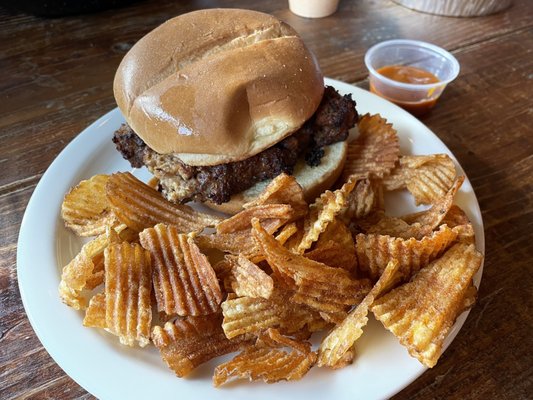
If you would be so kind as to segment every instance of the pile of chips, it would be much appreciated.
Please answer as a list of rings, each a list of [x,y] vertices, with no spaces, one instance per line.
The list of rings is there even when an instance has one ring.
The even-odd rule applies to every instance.
[[[453,161],[444,154],[417,156],[401,155],[395,129],[378,115],[365,115],[359,122],[359,135],[349,146],[346,166],[336,190],[323,192],[311,205],[306,202],[301,186],[290,176],[283,174],[274,179],[258,197],[235,216],[223,219],[193,210],[188,206],[169,203],[153,188],[128,173],[95,176],[78,184],[65,196],[61,213],[67,227],[80,236],[95,236],[63,270],[59,290],[62,302],[85,313],[83,325],[107,330],[125,345],[142,347],[153,344],[176,375],[183,378],[199,365],[223,354],[239,352],[233,359],[216,367],[213,378],[215,387],[235,379],[262,380],[269,383],[302,378],[312,366],[342,368],[356,359],[355,341],[362,335],[370,312],[425,366],[434,366],[442,352],[443,342],[458,316],[475,303],[477,292],[472,279],[481,265],[482,255],[475,249],[473,227],[463,211],[452,202],[464,179],[457,175]],[[418,204],[430,205],[427,210],[398,217],[387,215],[384,204],[384,191],[407,189]],[[309,339],[317,330],[327,333],[314,351]]]

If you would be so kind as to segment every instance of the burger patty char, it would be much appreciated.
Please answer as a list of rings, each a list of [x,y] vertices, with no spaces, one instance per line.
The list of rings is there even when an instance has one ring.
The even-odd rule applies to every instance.
[[[139,136],[125,123],[115,133],[113,139],[118,151],[136,168],[146,166],[159,180],[159,189],[169,201],[183,203],[189,201],[209,201],[219,204],[229,201],[232,195],[244,191],[258,182],[273,178],[284,172],[291,174],[299,156],[304,155],[306,162],[313,167],[319,165],[324,152],[323,147],[347,139],[349,130],[354,127],[358,117],[351,95],[341,96],[334,88],[326,86],[322,101],[314,115],[297,131],[273,146],[245,160],[212,166],[191,166],[184,163],[174,154],[160,154],[149,148]]]

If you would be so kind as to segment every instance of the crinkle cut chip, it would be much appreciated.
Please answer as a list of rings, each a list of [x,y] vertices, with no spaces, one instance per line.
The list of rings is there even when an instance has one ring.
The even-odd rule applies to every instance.
[[[236,298],[228,297],[221,305],[223,312],[224,318],[222,326],[227,337],[232,338],[245,334],[253,334],[257,335],[261,332],[269,328],[276,328],[285,333],[291,334],[306,328],[310,331],[315,331],[314,327],[323,327],[320,323],[322,319],[318,313],[307,307],[290,301],[290,293],[286,292],[275,291],[268,299],[260,298],[242,297]]]
[[[104,255],[105,263],[105,318],[106,330],[118,336],[122,344],[132,346],[137,342],[142,347],[146,346],[149,342],[152,315],[151,302],[151,290],[152,286],[151,275],[151,265],[149,253],[138,244],[123,243],[119,244],[113,244],[106,248]]]
[[[459,314],[464,311],[466,306],[473,304],[472,278],[481,265],[483,257],[472,245],[457,243],[440,258],[418,272],[411,281],[391,291],[374,302],[371,309],[377,319],[400,340],[400,343],[406,347],[411,355],[430,368],[434,366],[441,354],[444,341]]]
[[[416,204],[430,204],[445,196],[452,186],[457,176],[454,162],[447,154],[434,154],[431,155],[401,156],[399,164],[383,181],[386,190],[394,190],[406,188],[414,195]]]
[[[105,192],[105,188],[109,178],[109,175],[95,175],[89,179],[82,181],[74,187],[65,196],[61,208],[61,215],[65,223],[66,227],[72,229],[78,236],[93,236],[105,233],[106,227],[115,225],[117,221],[110,208]]]
[[[109,179],[106,186],[106,195],[113,212],[120,222],[125,224],[130,228],[138,232],[160,223],[172,224],[181,232],[185,233],[202,230],[206,227],[216,225],[221,220],[211,215],[198,212],[186,205],[176,204],[169,202],[157,191],[139,180],[130,173],[115,173]]]
[[[255,264],[242,255],[239,255],[233,263],[231,274],[231,286],[234,292],[241,297],[259,297],[267,299],[272,295],[274,288],[274,283],[272,278],[265,272]]]
[[[157,224],[154,228],[146,229],[140,233],[140,240],[143,247],[148,250],[152,259],[154,272],[153,280],[158,312],[164,312],[168,315],[192,316],[207,315],[217,312],[222,298],[222,294],[217,277],[206,256],[200,252],[192,237],[179,233],[177,228],[172,225]]]
[[[217,387],[230,381],[236,379],[262,380],[267,383],[274,383],[283,380],[291,381],[301,379],[316,362],[317,355],[309,349],[311,344],[299,342],[284,336],[274,329],[269,329],[260,335],[255,345],[249,347],[230,361],[217,366],[213,378],[214,385]],[[291,351],[278,350],[278,347],[289,347]]]
[[[178,319],[174,322],[168,322],[163,326],[154,326],[152,333],[152,340],[160,352],[161,356],[172,371],[179,377],[183,377],[187,375],[198,366],[218,356],[236,351],[251,343],[248,337],[242,336],[232,339],[226,338],[221,326],[221,318],[219,314],[197,317],[187,317],[183,319]]]
[[[397,259],[400,263],[399,273],[402,277],[402,280],[409,280],[411,276],[437,258],[457,239],[457,233],[444,224],[437,231],[433,232],[430,236],[426,236],[419,240],[412,238],[408,239],[396,238],[390,236],[375,234],[358,234],[356,237],[356,243],[357,255],[360,269],[366,272],[371,279],[377,280],[390,260]]]
[[[353,346],[355,342],[363,333],[362,328],[367,324],[368,320],[367,316],[369,308],[376,298],[393,285],[397,279],[396,275],[399,265],[398,260],[392,260],[388,264],[380,278],[371,290],[357,307],[351,311],[345,319],[330,332],[322,341],[319,349],[318,366],[328,366],[332,368],[337,368],[346,363],[350,358],[353,352]]]
[[[298,252],[302,254],[311,247],[313,243],[317,241],[321,233],[325,231],[327,227],[344,208],[346,205],[347,199],[354,188],[356,183],[356,179],[350,179],[339,189],[333,192],[329,191],[325,191],[315,202],[310,208],[310,212],[305,221],[304,227],[305,231],[303,238],[298,247]]]
[[[348,306],[358,304],[370,289],[368,280],[356,280],[348,271],[338,268],[333,268],[300,255],[292,253],[281,245],[261,227],[258,221],[253,220],[253,234],[260,246],[263,254],[274,273],[273,277],[296,291],[292,300],[298,303],[307,305],[319,311],[332,312],[344,311]]]
[[[359,135],[356,140],[348,145],[347,158],[342,176],[345,181],[351,176],[362,176],[372,178],[382,178],[387,175],[394,167],[399,157],[400,152],[398,139],[396,131],[387,121],[378,114],[372,115],[366,113],[360,120],[358,124]]]

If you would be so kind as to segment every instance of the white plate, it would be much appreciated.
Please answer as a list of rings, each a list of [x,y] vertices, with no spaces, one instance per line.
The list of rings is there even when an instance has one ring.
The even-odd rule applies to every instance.
[[[100,330],[84,328],[82,324],[82,313],[66,307],[59,299],[57,290],[61,268],[79,251],[82,241],[64,228],[60,215],[60,206],[64,195],[70,187],[95,174],[131,170],[130,166],[115,149],[111,140],[112,134],[124,120],[121,114],[116,108],[99,119],[80,134],[61,152],[48,169],[37,186],[28,205],[21,225],[17,257],[19,286],[25,310],[38,337],[51,356],[75,381],[100,399],[144,399],[170,395],[174,398],[223,399],[286,399],[305,398],[309,400],[329,398],[342,399],[376,399],[389,397],[402,389],[423,373],[425,369],[417,360],[413,359],[391,334],[372,318],[357,345],[357,358],[353,365],[338,371],[315,368],[301,381],[288,383],[284,382],[272,385],[242,382],[215,390],[211,383],[211,371],[220,359],[202,366],[187,379],[177,379],[161,360],[156,349],[131,349],[120,345],[115,338]],[[453,156],[446,146],[424,125],[402,109],[366,91],[341,82],[327,79],[326,83],[334,86],[343,93],[352,93],[360,113],[379,113],[393,123],[399,134],[402,154],[446,153]],[[474,225],[478,249],[484,253],[484,239],[481,213],[470,182],[466,179],[457,197],[457,202],[467,213]],[[415,207],[407,195],[394,195],[393,213],[403,213],[413,211]],[[446,346],[452,341],[467,317],[465,312],[458,320],[447,340]],[[147,179],[148,172],[136,171],[141,178]],[[475,278],[479,286],[481,270]]]

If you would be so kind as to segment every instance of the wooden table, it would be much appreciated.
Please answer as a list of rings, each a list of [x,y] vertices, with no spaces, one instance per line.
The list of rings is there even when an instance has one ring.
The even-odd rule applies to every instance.
[[[417,13],[387,1],[341,1],[340,10],[333,16],[317,20],[300,18],[288,12],[286,0],[168,1],[142,1],[128,7],[85,16],[45,19],[0,11],[0,282],[0,399],[36,398],[64,399],[93,397],[73,381],[54,363],[35,335],[24,312],[17,285],[16,262],[17,236],[26,204],[43,173],[57,155],[82,129],[116,105],[111,91],[114,72],[125,52],[143,35],[170,17],[207,6],[245,7],[271,13],[287,21],[299,32],[317,56],[325,75],[367,88],[363,55],[370,46],[385,39],[406,38],[426,40],[450,50],[461,63],[461,75],[446,91],[435,110],[421,120],[440,137],[458,158],[472,182],[483,213],[486,238],[486,262],[478,302],[458,336],[437,365],[397,395],[394,399],[533,399],[533,239],[533,100],[533,8],[529,0],[515,0],[513,7],[504,13],[480,18],[448,18]]]

